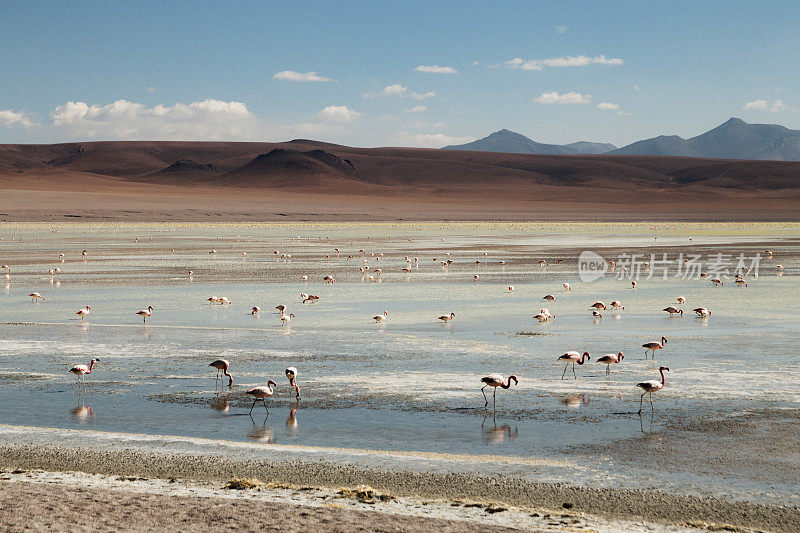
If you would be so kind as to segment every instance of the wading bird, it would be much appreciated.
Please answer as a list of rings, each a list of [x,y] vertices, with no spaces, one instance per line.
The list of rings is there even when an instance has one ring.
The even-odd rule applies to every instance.
[[[42,301],[46,301],[45,297],[41,295],[41,294],[37,292],[34,292],[29,294],[29,296],[35,301],[41,299]]]
[[[697,315],[698,317],[705,318],[711,315],[711,311],[706,308],[702,307],[698,307],[693,310]]]
[[[280,313],[283,314],[286,308],[287,307],[283,305],[279,305],[274,308]]]
[[[607,309],[606,305],[601,301],[597,301],[590,306],[590,308],[594,308],[597,310],[601,310],[599,309],[605,310]]]
[[[496,392],[498,387],[505,389],[510,388],[512,379],[516,385],[518,382],[516,376],[512,375],[509,376],[507,381],[504,382],[502,375],[498,374],[491,374],[482,378],[481,381],[484,385],[481,390],[485,399],[485,407],[488,407],[488,399],[485,394],[485,389],[488,385],[494,388],[493,403],[493,410],[496,406]]]
[[[620,363],[624,359],[623,352],[619,352],[618,354],[614,354],[610,353],[603,356],[598,359],[597,358],[597,362],[603,363],[607,365],[606,373],[610,375],[610,365],[616,363]]]
[[[91,373],[93,369],[93,365],[100,362],[97,358],[91,360],[89,365],[81,364],[75,365],[68,371],[78,376],[78,381],[79,385],[83,384],[85,388],[85,375]]]
[[[645,352],[646,358],[648,350],[652,351],[653,357],[654,357],[655,350],[663,349],[667,342],[666,338],[662,336],[660,343],[655,341],[646,343],[641,346],[646,348]]]
[[[83,321],[84,317],[90,313],[90,307],[88,304],[86,307],[79,310],[75,312],[75,314],[80,316],[82,321]]]
[[[253,306],[251,309],[251,315],[255,315],[259,314],[261,310],[260,307],[256,306]]]
[[[676,315],[676,314],[681,316],[683,315],[683,311],[673,306],[667,306],[669,307],[663,309],[663,311],[667,312],[672,316]]]
[[[543,300],[552,301],[556,301],[556,299],[552,294],[548,294],[543,297]]]
[[[455,315],[455,313],[451,311],[450,315],[443,315],[437,318],[440,320],[446,323],[454,319]]]
[[[621,309],[624,310],[624,306],[622,305],[620,301],[612,301],[611,304],[612,309],[615,310]]]
[[[207,366],[217,368],[216,380],[218,381],[220,378],[220,372],[225,376],[229,377],[229,387],[232,386],[233,380],[232,376],[228,371],[229,366],[229,362],[224,359],[220,359],[214,361]]]
[[[148,306],[148,308],[136,312],[136,314],[142,316],[143,318],[143,323],[146,323],[146,318],[152,315],[153,308],[152,306]]]
[[[295,315],[292,313],[288,314],[290,315],[282,314],[281,318],[280,319],[284,325],[288,324]]]
[[[285,370],[285,374],[289,382],[289,386],[295,388],[296,398],[298,401],[301,400],[300,393],[300,388],[296,378],[297,376],[297,369],[294,367],[287,367]]]
[[[575,362],[579,365],[583,365],[586,360],[590,360],[590,356],[588,352],[584,352],[582,355],[576,351],[570,351],[558,357],[558,361],[566,362],[565,368],[561,379],[564,379],[565,374],[571,362],[573,373],[576,380],[575,367]]]
[[[649,394],[649,397],[651,405],[651,410],[654,410],[652,400],[652,393],[661,390],[665,385],[665,377],[663,373],[665,370],[669,372],[669,368],[663,366],[658,369],[661,375],[661,382],[654,380],[644,381],[636,385],[644,390],[640,398],[640,408],[637,414],[641,414],[642,408],[643,398],[645,394]]]
[[[384,311],[382,315],[377,315],[372,317],[373,319],[374,320],[379,323],[385,321],[388,314],[387,311]]]
[[[686,298],[684,296],[681,296],[677,297],[677,302],[681,304],[683,304],[686,302]]]
[[[246,390],[246,394],[253,396],[255,399],[253,404],[251,407],[250,412],[251,414],[255,405],[259,399],[263,400],[265,409],[268,413],[268,410],[266,402],[266,398],[273,396],[273,389],[278,385],[273,381],[269,379],[267,386],[263,386],[255,387],[247,391]]]

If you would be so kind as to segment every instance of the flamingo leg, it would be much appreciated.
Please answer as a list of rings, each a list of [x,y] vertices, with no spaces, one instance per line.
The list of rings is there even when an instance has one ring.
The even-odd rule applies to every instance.
[[[266,402],[266,398],[264,398],[263,401],[265,409],[267,412],[268,413],[269,413],[268,408]]]
[[[610,365],[607,365],[607,369],[606,373],[609,374],[610,374]]]
[[[652,393],[650,393],[649,398],[651,406],[651,412],[654,412],[654,409],[652,399]]]
[[[481,390],[483,395],[484,395],[485,401],[485,406],[483,407],[487,407],[488,405],[488,399],[485,394],[484,388],[489,385],[484,385]]]
[[[646,392],[642,394],[640,398],[640,408],[637,414],[641,415],[643,399],[644,395],[648,394]]]
[[[497,389],[495,386],[494,390],[493,399],[493,411],[497,410],[496,409],[496,395]]]
[[[563,381],[566,372],[569,366],[569,364],[568,362],[565,366],[564,372],[562,374],[562,378],[561,378]]]
[[[573,362],[572,366],[573,376],[574,374],[574,379],[578,379],[577,378],[575,371],[575,363]]]
[[[249,413],[251,414],[254,407],[257,401],[257,397],[254,401],[253,405],[252,405],[250,410]]]

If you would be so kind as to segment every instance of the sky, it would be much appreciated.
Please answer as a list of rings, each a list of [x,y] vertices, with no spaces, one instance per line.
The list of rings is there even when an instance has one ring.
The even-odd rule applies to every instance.
[[[774,123],[800,130],[800,2],[695,2],[560,1],[546,2],[392,2],[376,1],[328,2],[46,2],[10,0],[0,3],[0,16],[5,22],[0,41],[0,143],[40,143],[105,140],[184,140],[279,141],[306,138],[354,146],[413,146],[434,148],[468,142],[505,127],[541,142],[560,144],[584,140],[622,145],[661,134],[693,137],[735,116],[752,123]]]

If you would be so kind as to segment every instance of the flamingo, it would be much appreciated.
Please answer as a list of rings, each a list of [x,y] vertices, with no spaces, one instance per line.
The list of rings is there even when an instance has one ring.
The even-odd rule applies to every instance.
[[[327,275],[322,279],[324,280],[326,284],[335,282],[335,280],[332,276],[328,275]]]
[[[563,282],[563,287],[565,291],[571,291],[571,287],[570,284],[565,282],[564,284]]]
[[[79,310],[75,312],[75,314],[80,316],[82,321],[85,317],[85,316],[89,314],[90,310],[90,306],[88,304],[86,307]]]
[[[637,282],[636,281],[632,281],[631,283],[632,285],[632,289],[635,289],[636,287]]]
[[[455,313],[451,311],[450,315],[443,315],[437,318],[440,320],[446,323],[454,319],[455,315]]]
[[[748,286],[745,280],[741,278],[737,278],[735,281],[735,282],[738,286],[742,286],[743,284],[746,288]]]
[[[595,319],[602,319],[603,317],[603,315],[598,311],[593,309],[592,314]]]
[[[37,292],[34,292],[28,295],[34,300],[34,301],[40,299],[43,301],[46,301],[45,297],[41,295],[41,294]]]
[[[724,284],[721,280],[717,278],[714,278],[710,281],[716,286],[723,286]]]
[[[479,277],[478,275],[474,275],[473,278],[473,283],[477,283],[478,279],[479,281]],[[405,268],[404,270],[406,270]]]
[[[617,355],[612,353],[606,354],[601,357],[597,359],[597,362],[603,363],[607,365],[606,373],[610,375],[610,365],[616,363],[620,363],[624,359],[623,352],[619,352]]]
[[[100,360],[95,358],[90,361],[88,366],[84,364],[79,364],[74,366],[70,368],[69,372],[78,376],[78,384],[83,383],[85,388],[85,375],[91,373],[93,369],[93,365],[100,362]]]
[[[494,388],[493,403],[493,410],[496,406],[496,392],[498,387],[505,389],[510,388],[512,379],[516,385],[518,382],[516,376],[512,375],[509,376],[507,381],[504,382],[502,375],[498,374],[491,374],[482,378],[481,381],[484,385],[481,390],[485,399],[485,407],[488,407],[488,399],[485,394],[485,389],[488,385]]]
[[[295,315],[291,312],[288,316],[285,313],[281,315],[280,319],[284,325],[288,324]]]
[[[543,300],[552,301],[556,301],[556,299],[552,294],[548,294],[543,297]]]
[[[317,301],[321,298],[320,297],[316,295],[312,295],[300,294],[303,299],[303,303],[305,303],[310,301],[312,302]]]
[[[570,351],[558,357],[558,361],[566,361],[566,365],[561,379],[563,380],[570,363],[572,363],[572,368],[575,379],[576,379],[575,368],[575,363],[582,365],[584,364],[586,360],[590,360],[590,356],[588,352],[584,352],[582,355],[576,351]]]
[[[287,367],[285,370],[285,374],[289,382],[289,387],[294,387],[296,392],[296,398],[298,401],[301,400],[300,393],[300,388],[298,383],[296,379],[297,373],[297,369],[294,367]]]
[[[253,396],[255,399],[253,405],[251,406],[250,413],[252,413],[252,410],[259,399],[263,400],[265,409],[268,413],[268,410],[266,402],[266,398],[273,396],[273,390],[277,385],[273,380],[269,380],[266,386],[261,386],[255,387],[247,391],[246,390],[246,394]]]
[[[555,319],[555,315],[551,315],[548,313],[542,313],[544,312],[537,314],[532,317],[537,320],[541,323],[542,322],[546,322],[551,318]]]
[[[251,315],[255,315],[259,314],[261,310],[260,307],[256,306],[253,306],[251,309]]]
[[[774,267],[779,270],[783,270],[784,269],[783,265],[779,264]]]
[[[652,351],[654,357],[655,350],[663,349],[667,342],[666,338],[662,336],[660,343],[656,341],[646,343],[641,346],[646,348],[645,354],[647,358],[647,351],[650,350]]]
[[[308,277],[307,275],[303,275],[301,278],[301,281],[304,283],[308,282]]]
[[[287,307],[281,304],[275,307],[275,308],[279,313],[283,314],[286,308]]]
[[[671,317],[675,315],[675,314],[679,314],[681,316],[683,315],[683,311],[673,306],[669,306],[667,307],[662,310],[669,313]]]
[[[705,318],[711,315],[711,311],[706,308],[702,307],[697,308],[693,310],[699,317]]]
[[[507,290],[509,291],[507,292],[512,292],[514,291],[514,287],[513,286],[509,286]]]
[[[218,381],[220,378],[220,370],[223,375],[229,377],[229,387],[232,387],[233,379],[231,375],[228,371],[229,366],[230,366],[228,361],[224,359],[217,359],[207,366],[216,368],[217,370],[216,380]]]
[[[377,315],[372,317],[373,319],[374,320],[379,323],[385,321],[388,314],[387,311],[384,311],[382,315]]]
[[[641,414],[642,408],[643,398],[645,394],[650,394],[651,409],[653,409],[652,397],[652,393],[661,390],[665,385],[665,377],[663,373],[665,370],[669,372],[669,368],[663,366],[658,369],[661,375],[661,382],[654,380],[644,381],[636,385],[644,390],[640,398],[640,408],[637,414]]]
[[[686,302],[686,298],[683,296],[678,296],[677,298],[677,302],[681,304],[683,304]]]
[[[616,310],[620,309],[624,310],[624,306],[622,305],[620,301],[616,300],[617,301],[612,301],[611,304],[612,309]]]
[[[590,308],[594,308],[597,310],[601,310],[599,309],[605,310],[607,309],[606,305],[601,301],[597,301],[591,305],[590,304]]]
[[[152,315],[153,308],[152,306],[148,306],[148,308],[136,312],[136,315],[137,314],[143,317],[143,323],[146,323],[146,318]]]

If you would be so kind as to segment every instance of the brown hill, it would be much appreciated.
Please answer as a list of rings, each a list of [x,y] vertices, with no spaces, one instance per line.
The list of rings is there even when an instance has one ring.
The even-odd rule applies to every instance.
[[[55,217],[72,206],[80,206],[91,215],[117,217],[116,210],[133,206],[136,213],[158,213],[144,218],[196,219],[211,211],[236,219],[264,219],[280,216],[293,201],[300,218],[339,215],[348,218],[461,218],[534,218],[629,219],[633,218],[800,219],[800,162],[751,161],[695,158],[615,155],[554,156],[405,148],[356,148],[300,139],[284,143],[196,142],[100,142],[47,145],[0,145],[0,219],[36,219]],[[157,208],[154,197],[162,193],[164,201]]]

